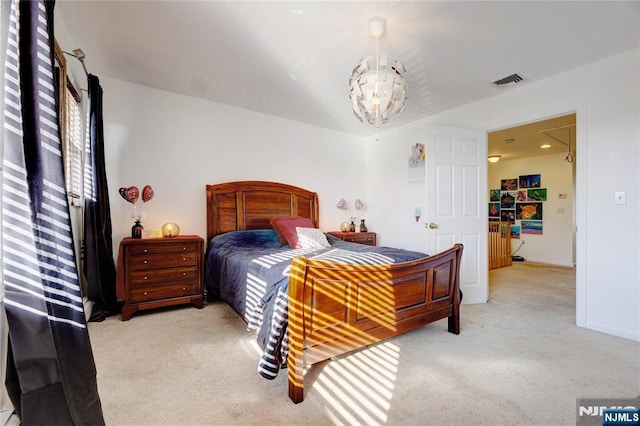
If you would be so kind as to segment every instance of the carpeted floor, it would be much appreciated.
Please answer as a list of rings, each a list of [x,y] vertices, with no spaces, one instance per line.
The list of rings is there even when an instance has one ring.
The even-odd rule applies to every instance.
[[[466,425],[561,425],[576,424],[576,398],[631,398],[640,395],[640,343],[575,327],[575,269],[524,262],[490,272],[490,301],[486,304],[461,306],[461,335],[448,334],[445,320],[309,369],[305,378],[306,400],[295,406],[287,397],[286,369],[273,381],[264,380],[256,371],[259,355],[253,334],[246,332],[244,323],[226,304],[213,303],[200,310],[188,306],[138,313],[126,323],[114,316],[101,323],[90,323],[89,330],[97,368],[99,390],[107,425],[278,425],[311,424]]]

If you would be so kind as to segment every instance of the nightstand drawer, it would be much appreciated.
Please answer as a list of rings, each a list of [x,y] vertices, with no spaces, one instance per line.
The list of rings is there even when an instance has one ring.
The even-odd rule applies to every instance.
[[[130,276],[130,284],[135,287],[185,281],[195,281],[198,277],[198,270],[196,266],[192,266],[188,267],[185,267],[169,269],[155,269],[131,271]]]
[[[343,232],[333,231],[326,233],[336,237],[344,241],[356,243],[366,245],[377,246],[377,234],[374,232]]]
[[[144,244],[133,246],[129,249],[129,253],[133,255],[150,254],[177,253],[186,252],[194,252],[198,251],[199,246],[197,243],[185,242],[184,243]]]
[[[129,262],[129,268],[132,270],[151,269],[158,268],[167,268],[191,265],[196,265],[197,263],[198,256],[194,251],[168,255],[168,253],[160,254],[152,254],[131,256]]]
[[[184,283],[182,284],[177,284],[157,286],[134,288],[131,289],[131,302],[139,302],[176,297],[180,297],[196,293],[196,283]]]
[[[350,237],[345,237],[344,240],[345,241],[353,242],[361,244],[371,245],[375,245],[374,240],[375,242],[374,237],[370,236],[354,236]]]

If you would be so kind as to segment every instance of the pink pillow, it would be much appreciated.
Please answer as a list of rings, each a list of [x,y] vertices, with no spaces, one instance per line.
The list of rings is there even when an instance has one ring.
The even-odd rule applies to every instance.
[[[279,216],[281,217],[270,218],[270,223],[272,227],[276,233],[279,240],[281,244],[287,244],[287,240],[281,230],[279,224],[282,221],[286,221],[290,220],[301,219],[301,216]]]
[[[291,248],[298,248],[298,237],[297,228],[314,228],[313,224],[310,219],[306,218],[297,218],[299,219],[284,220],[277,223],[285,238],[287,242]]]

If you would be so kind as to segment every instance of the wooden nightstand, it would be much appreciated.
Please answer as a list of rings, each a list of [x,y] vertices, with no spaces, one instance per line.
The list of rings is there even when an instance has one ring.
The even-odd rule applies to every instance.
[[[353,242],[366,245],[377,246],[377,234],[374,232],[351,232],[331,231],[331,232],[326,233],[341,239],[345,241]]]
[[[160,238],[138,239],[126,238],[121,241],[118,263],[118,295],[125,300],[122,309],[122,320],[127,321],[136,311],[189,303],[201,309],[204,305],[203,288],[203,238],[188,235],[172,238]]]

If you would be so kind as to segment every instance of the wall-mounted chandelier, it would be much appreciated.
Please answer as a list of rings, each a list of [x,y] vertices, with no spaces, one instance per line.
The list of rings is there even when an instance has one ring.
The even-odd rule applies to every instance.
[[[350,97],[353,111],[360,121],[375,125],[377,127],[398,116],[404,110],[406,98],[407,85],[403,75],[406,71],[401,62],[393,57],[379,53],[379,38],[384,33],[386,21],[381,17],[374,17],[369,20],[369,29],[371,34],[376,40],[376,51],[375,56],[369,56],[359,60],[352,72],[349,83],[350,87]]]

